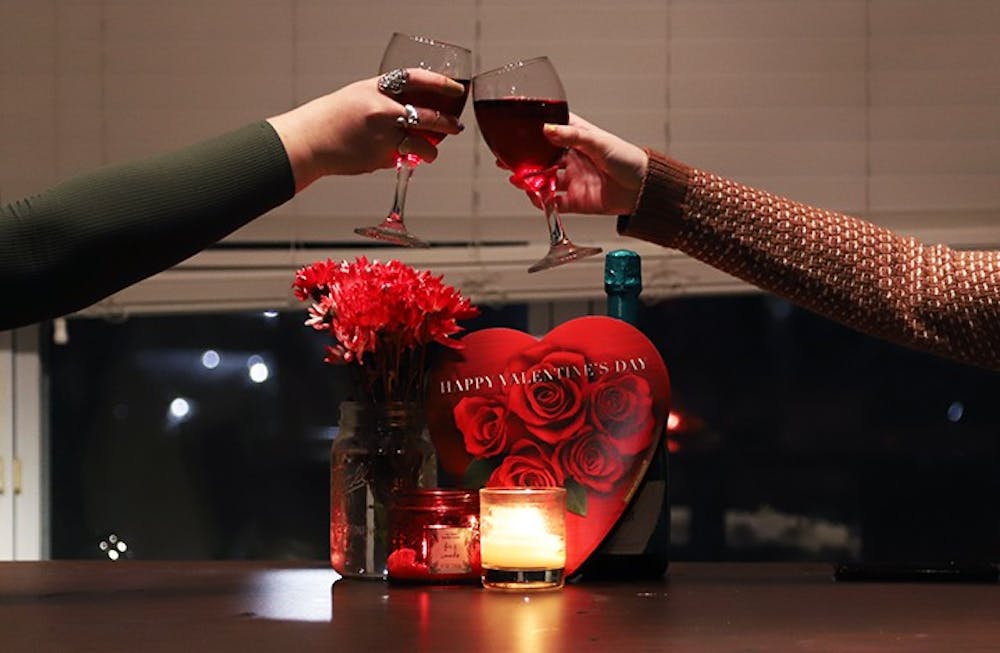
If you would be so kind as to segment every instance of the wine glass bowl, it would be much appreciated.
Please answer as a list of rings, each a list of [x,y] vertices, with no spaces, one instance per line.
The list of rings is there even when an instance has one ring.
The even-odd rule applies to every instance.
[[[535,176],[540,176],[557,167],[565,149],[551,144],[544,136],[540,137],[542,127],[545,123],[568,124],[568,105],[565,101],[544,99],[498,98],[477,101],[475,109],[477,122],[487,144],[498,160],[520,180]]]
[[[430,91],[403,88],[402,92],[391,97],[400,103],[432,109],[457,118],[461,115],[468,97],[472,67],[472,53],[467,48],[421,36],[398,33],[393,34],[384,52],[378,72],[382,74],[398,69],[421,68],[442,74],[462,84],[466,92],[456,97]],[[414,247],[428,247],[428,243],[410,233],[404,223],[404,210],[409,181],[414,169],[422,162],[418,155],[408,153],[396,155],[396,185],[392,207],[384,220],[378,225],[359,227],[354,230],[357,234],[398,245]],[[413,127],[405,129],[409,137],[421,137],[437,146],[444,139],[445,134]]]
[[[502,165],[511,171],[516,185],[535,195],[544,209],[549,229],[549,251],[543,258],[529,268],[529,272],[535,272],[600,253],[601,248],[576,246],[565,233],[556,205],[556,188],[560,163],[565,150],[550,143],[544,135],[543,128],[546,123],[568,124],[569,112],[565,91],[553,65],[547,57],[537,58],[513,62],[499,68],[478,74],[472,80],[473,105],[479,129],[487,145]]]

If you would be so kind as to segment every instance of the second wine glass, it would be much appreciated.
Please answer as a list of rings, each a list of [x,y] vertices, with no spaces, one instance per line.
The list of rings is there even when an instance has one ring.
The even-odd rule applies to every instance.
[[[548,225],[550,242],[548,253],[527,271],[535,272],[601,253],[601,248],[577,246],[568,238],[558,211],[556,194],[559,166],[565,150],[551,144],[544,135],[543,128],[546,123],[567,124],[569,113],[565,91],[553,65],[546,56],[506,64],[502,67],[476,75],[473,80],[473,102],[477,123],[487,145],[503,166],[511,171],[516,185],[534,194],[544,210]]]
[[[421,36],[394,33],[386,47],[379,68],[379,73],[383,74],[397,69],[420,68],[442,74],[462,84],[467,91],[459,97],[451,97],[432,92],[403,90],[399,95],[393,96],[398,102],[433,109],[458,118],[462,112],[467,99],[472,68],[471,51],[463,47]],[[392,207],[386,218],[378,225],[359,227],[354,230],[357,234],[399,245],[414,247],[429,247],[427,243],[407,230],[404,221],[404,211],[409,180],[415,168],[422,161],[419,156],[411,153],[396,155],[396,184]],[[418,129],[409,129],[410,134],[422,137],[436,145],[444,138],[444,134]]]

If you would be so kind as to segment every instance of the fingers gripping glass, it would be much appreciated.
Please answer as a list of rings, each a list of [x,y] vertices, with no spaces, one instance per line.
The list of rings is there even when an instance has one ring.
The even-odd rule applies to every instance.
[[[556,185],[559,165],[565,150],[551,144],[542,133],[545,123],[564,124],[568,122],[569,111],[564,89],[554,67],[546,56],[533,59],[511,63],[501,68],[479,74],[473,80],[472,88],[476,120],[485,141],[500,163],[512,171],[515,184],[534,194],[545,212],[550,238],[549,252],[543,258],[529,268],[529,272],[535,272],[600,253],[601,248],[576,246],[567,236],[557,209]]]
[[[404,82],[398,94],[393,92],[391,96],[401,104],[428,108],[459,118],[467,99],[472,66],[471,52],[465,48],[423,37],[396,33],[391,38],[384,52],[378,73],[384,74],[398,69],[421,68],[442,74],[462,84],[467,92],[459,97],[451,97],[430,91],[408,90]],[[404,223],[404,211],[408,184],[414,169],[422,161],[417,154],[405,153],[396,156],[396,184],[392,207],[386,218],[378,225],[356,228],[354,233],[403,246],[428,247],[427,243],[409,232]],[[444,134],[404,126],[407,138],[422,137],[436,145],[444,138]]]

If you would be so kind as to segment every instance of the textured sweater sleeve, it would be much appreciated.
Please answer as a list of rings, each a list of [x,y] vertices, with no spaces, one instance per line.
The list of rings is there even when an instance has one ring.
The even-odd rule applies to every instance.
[[[123,164],[109,166],[70,179],[42,193],[0,207],[0,281],[2,297],[0,329],[7,329],[66,314],[84,308],[136,282],[179,263],[295,195],[291,166],[277,134],[267,122],[262,121],[175,151]]]
[[[649,170],[633,215],[619,217],[618,232],[677,249],[734,276],[865,333],[970,364],[1000,371],[1000,251],[958,251],[943,245],[928,246],[860,219],[804,205],[685,165],[650,150]]]

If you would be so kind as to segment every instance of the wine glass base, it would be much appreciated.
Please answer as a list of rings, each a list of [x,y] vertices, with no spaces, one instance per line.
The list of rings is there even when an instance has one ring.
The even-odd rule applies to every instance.
[[[426,248],[431,247],[428,243],[420,239],[408,232],[403,224],[397,221],[387,220],[381,224],[374,226],[354,228],[354,232],[359,235],[401,246],[411,247]]]
[[[598,247],[582,247],[576,246],[570,243],[566,243],[552,247],[545,257],[544,257],[530,267],[527,272],[532,273],[544,270],[574,261],[583,258],[599,254],[603,251]]]

